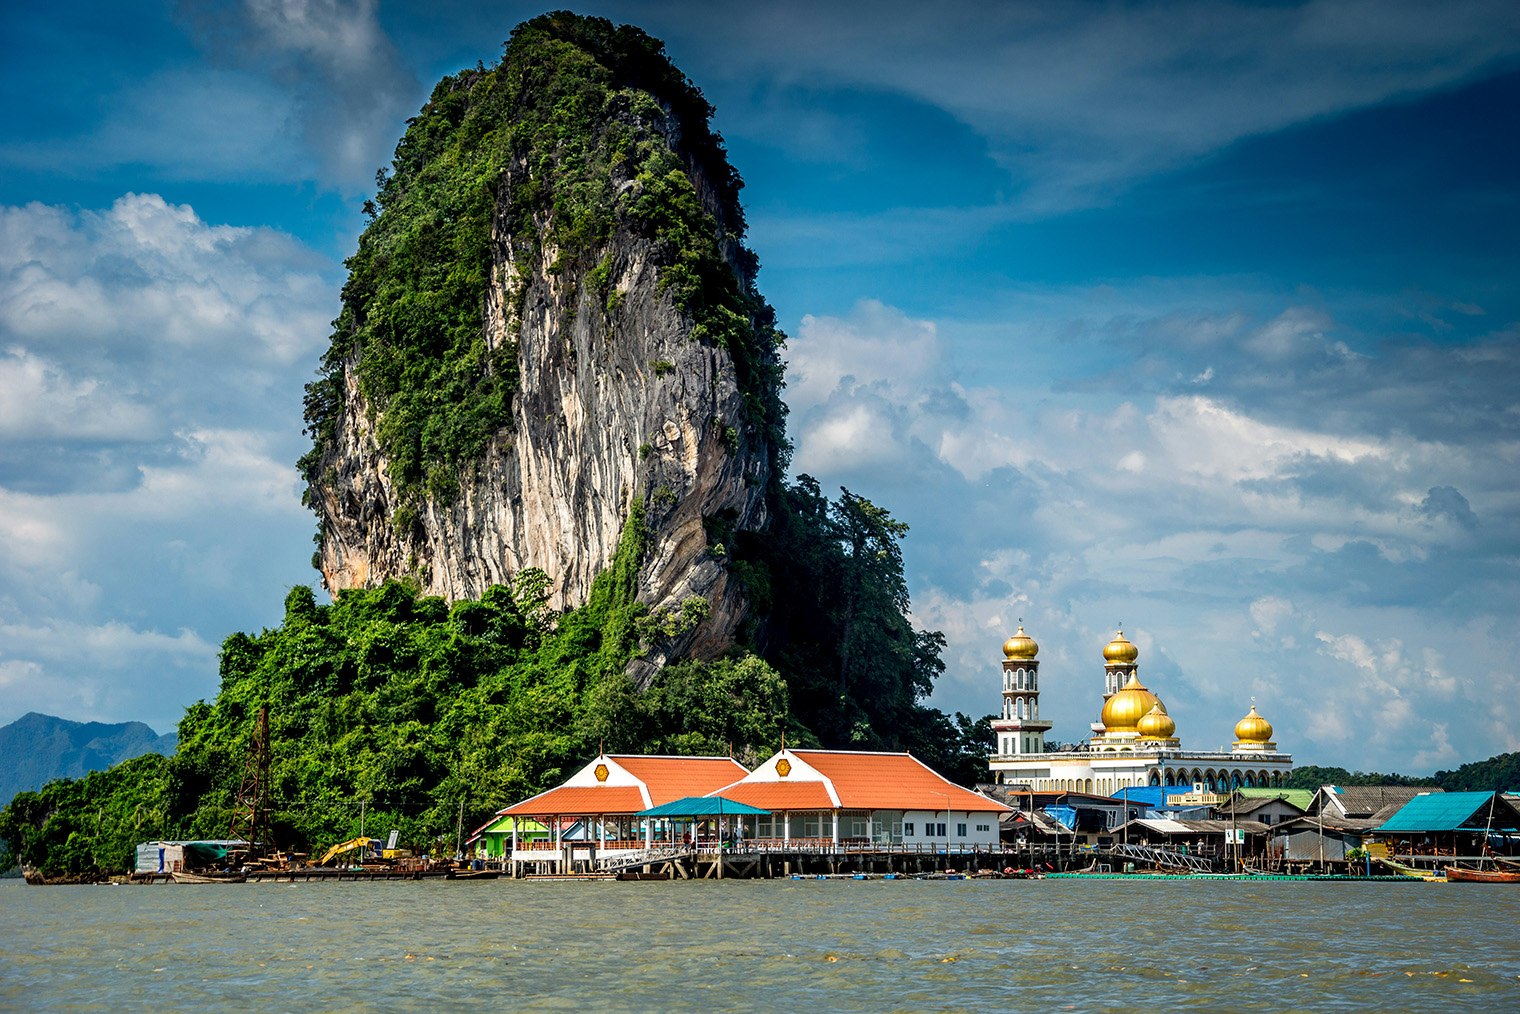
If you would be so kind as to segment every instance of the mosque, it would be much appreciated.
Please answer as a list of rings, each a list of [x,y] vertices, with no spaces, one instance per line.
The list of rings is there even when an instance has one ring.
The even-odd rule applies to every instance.
[[[1077,791],[1108,796],[1130,786],[1179,786],[1200,794],[1224,793],[1235,787],[1271,787],[1285,784],[1291,769],[1291,755],[1277,751],[1272,725],[1257,712],[1253,698],[1249,713],[1234,726],[1234,747],[1216,752],[1184,751],[1174,722],[1161,699],[1141,683],[1138,674],[1138,649],[1121,631],[1104,649],[1104,690],[1100,721],[1091,724],[1091,737],[1083,744],[1047,752],[1044,738],[1053,723],[1040,718],[1038,644],[1020,627],[1003,646],[1001,716],[992,722],[998,741],[988,764],[997,783],[1023,785],[1035,791]]]

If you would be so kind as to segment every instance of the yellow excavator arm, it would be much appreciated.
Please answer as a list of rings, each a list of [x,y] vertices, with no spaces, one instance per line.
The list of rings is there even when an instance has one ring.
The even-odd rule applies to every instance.
[[[360,837],[333,846],[322,856],[319,865],[326,866],[334,857],[347,852],[367,846],[373,840],[367,837]]]

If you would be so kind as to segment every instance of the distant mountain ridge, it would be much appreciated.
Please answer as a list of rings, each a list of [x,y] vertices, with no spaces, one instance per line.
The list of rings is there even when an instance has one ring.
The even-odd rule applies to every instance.
[[[0,728],[0,806],[7,804],[18,792],[34,790],[56,778],[79,778],[91,771],[105,770],[117,763],[151,752],[173,755],[178,737],[173,732],[160,735],[143,722],[109,723],[93,722],[82,723],[32,712]]]

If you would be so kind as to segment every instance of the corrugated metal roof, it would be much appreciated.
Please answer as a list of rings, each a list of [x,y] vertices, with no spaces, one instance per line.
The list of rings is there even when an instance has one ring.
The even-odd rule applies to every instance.
[[[1490,808],[1492,804],[1492,827],[1496,829],[1520,829],[1520,813],[1503,797],[1491,792],[1456,792],[1416,796],[1380,826],[1379,831],[1399,833],[1446,831],[1461,829],[1482,831],[1490,822]]]
[[[1347,817],[1370,817],[1391,804],[1403,804],[1422,795],[1441,794],[1443,790],[1438,787],[1404,786],[1335,786],[1330,809],[1340,808]]]
[[[1308,811],[1315,794],[1314,790],[1261,787],[1241,788],[1234,790],[1246,798],[1281,798],[1291,803],[1304,811]]]

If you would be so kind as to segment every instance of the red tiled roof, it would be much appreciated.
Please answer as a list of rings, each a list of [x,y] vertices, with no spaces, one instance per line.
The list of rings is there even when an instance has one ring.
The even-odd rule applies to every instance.
[[[824,784],[819,781],[740,782],[723,789],[719,794],[724,798],[776,812],[787,810],[832,810],[834,805]]]
[[[638,787],[628,786],[619,787],[605,786],[570,787],[561,786],[499,811],[498,816],[507,815],[537,816],[576,815],[632,814],[647,808]]]
[[[747,774],[747,769],[731,758],[609,755],[611,759],[645,784],[655,807],[687,796],[701,796],[728,785]]]
[[[989,798],[954,785],[908,754],[797,750],[791,752],[831,781],[842,808],[871,810],[1004,811],[1011,808]]]

